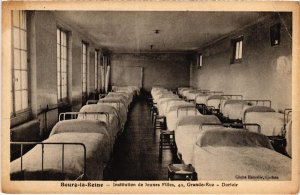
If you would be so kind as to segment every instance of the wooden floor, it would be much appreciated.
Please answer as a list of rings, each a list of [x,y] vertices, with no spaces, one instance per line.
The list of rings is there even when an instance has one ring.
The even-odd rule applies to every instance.
[[[154,135],[151,119],[148,106],[145,100],[141,99],[136,99],[129,113],[127,126],[115,147],[115,149],[112,162],[104,175],[104,180],[167,180],[167,168],[170,163],[179,161],[176,156],[172,155],[171,151],[165,149],[163,152],[162,162],[159,162],[159,131]]]

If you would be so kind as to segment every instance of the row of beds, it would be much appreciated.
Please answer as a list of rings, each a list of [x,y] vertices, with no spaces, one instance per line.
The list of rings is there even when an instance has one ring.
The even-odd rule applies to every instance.
[[[139,94],[139,87],[131,86],[122,87],[114,86],[110,92],[98,100],[88,100],[86,105],[81,108],[79,112],[68,112],[59,114],[59,122],[53,128],[48,138],[42,142],[12,142],[11,145],[21,148],[21,157],[15,160],[10,163],[10,172],[11,180],[103,180],[103,172],[110,163],[115,144],[122,133],[126,124],[128,111],[135,96]],[[31,150],[24,154],[22,152],[25,145],[35,145]]]
[[[176,92],[160,87],[153,87],[151,91],[151,110],[156,110],[156,114],[155,119],[160,120],[161,128],[161,135],[171,131],[174,137],[177,154],[183,164],[189,165],[193,165],[197,174],[199,180],[236,180],[246,176],[251,175],[250,179],[262,179],[261,176],[265,179],[284,180],[291,180],[291,129],[292,131],[291,109],[286,109],[283,114],[276,112],[271,107],[271,101],[267,100],[243,100],[242,95],[225,95],[221,92],[205,90],[198,90],[187,87],[178,88]]]

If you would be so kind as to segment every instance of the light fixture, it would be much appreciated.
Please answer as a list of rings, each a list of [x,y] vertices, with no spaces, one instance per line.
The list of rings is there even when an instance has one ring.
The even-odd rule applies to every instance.
[[[153,30],[155,34],[159,34],[161,30],[157,29],[155,30]]]

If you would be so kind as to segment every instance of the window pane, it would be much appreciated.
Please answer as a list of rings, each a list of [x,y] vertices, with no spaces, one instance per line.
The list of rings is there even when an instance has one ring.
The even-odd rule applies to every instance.
[[[26,24],[27,24],[26,21],[26,11],[22,11],[23,15],[23,27],[22,27],[25,31],[27,29]]]
[[[86,72],[86,67],[84,63],[83,65],[83,73],[85,76]]]
[[[22,109],[24,109],[28,108],[28,91],[26,90],[22,90]]]
[[[27,70],[27,52],[23,51],[21,51],[21,69],[26,70]]]
[[[27,46],[25,45],[27,45],[26,32],[21,30],[20,32],[21,38],[21,44],[20,48],[26,50],[27,48]]]
[[[57,44],[57,57],[60,58],[60,46],[61,45]]]
[[[19,26],[19,11],[13,11],[13,25],[15,26]]]
[[[60,83],[61,77],[61,72],[59,70],[57,73],[57,85],[60,85],[61,81]]]
[[[61,57],[62,59],[66,59],[66,52],[64,47],[62,45],[61,48]]]
[[[61,69],[62,72],[66,72],[67,71],[66,68],[66,60],[62,60],[62,64]]]
[[[199,64],[199,66],[202,66],[202,55],[200,55]]]
[[[61,44],[64,46],[66,46],[66,35],[63,31],[61,34]]]
[[[57,44],[60,44],[60,30],[58,29],[57,28],[56,33]]]
[[[14,49],[14,69],[20,69],[20,50],[16,49]]]
[[[67,74],[66,73],[62,73],[62,80],[61,84],[64,85],[66,85],[67,81]]]
[[[86,92],[86,83],[83,83],[83,92]]]
[[[58,87],[58,99],[61,99],[60,86],[59,84]]]
[[[67,96],[67,90],[66,86],[62,86],[62,98],[66,98]]]
[[[83,54],[83,64],[87,63],[86,62],[86,56],[87,55]]]
[[[61,59],[57,58],[57,71],[60,71],[60,60]]]
[[[82,46],[83,54],[86,54],[86,45],[84,43]]]
[[[21,31],[17,28],[13,28],[14,36],[13,34],[14,38],[13,36],[14,42],[14,48],[20,48],[20,32],[18,31]]]
[[[236,46],[235,51],[236,49],[235,53],[236,51],[235,55],[235,59],[238,59],[239,53],[239,42],[236,42]]]
[[[239,59],[242,59],[242,49],[243,43],[244,42],[240,41],[239,48]]]
[[[28,72],[26,71],[21,71],[21,75],[22,83],[21,82],[22,89],[28,89]]]
[[[15,72],[14,70],[14,80],[15,90],[20,90],[21,88],[21,76],[20,71],[16,70]]]
[[[21,100],[22,102],[21,95],[21,91],[15,91],[15,103],[14,101],[15,105],[15,109],[16,111],[20,111],[22,109],[21,106]]]

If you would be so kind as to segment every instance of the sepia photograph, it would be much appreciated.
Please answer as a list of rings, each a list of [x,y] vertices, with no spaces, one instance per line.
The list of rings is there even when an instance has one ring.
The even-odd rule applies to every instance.
[[[185,2],[181,8],[180,3],[154,3],[94,2],[90,4],[49,2],[2,2],[2,138],[2,191],[8,193],[218,193],[246,192],[251,193],[297,193],[299,189],[299,117],[299,80],[299,65],[299,2],[233,3]]]

